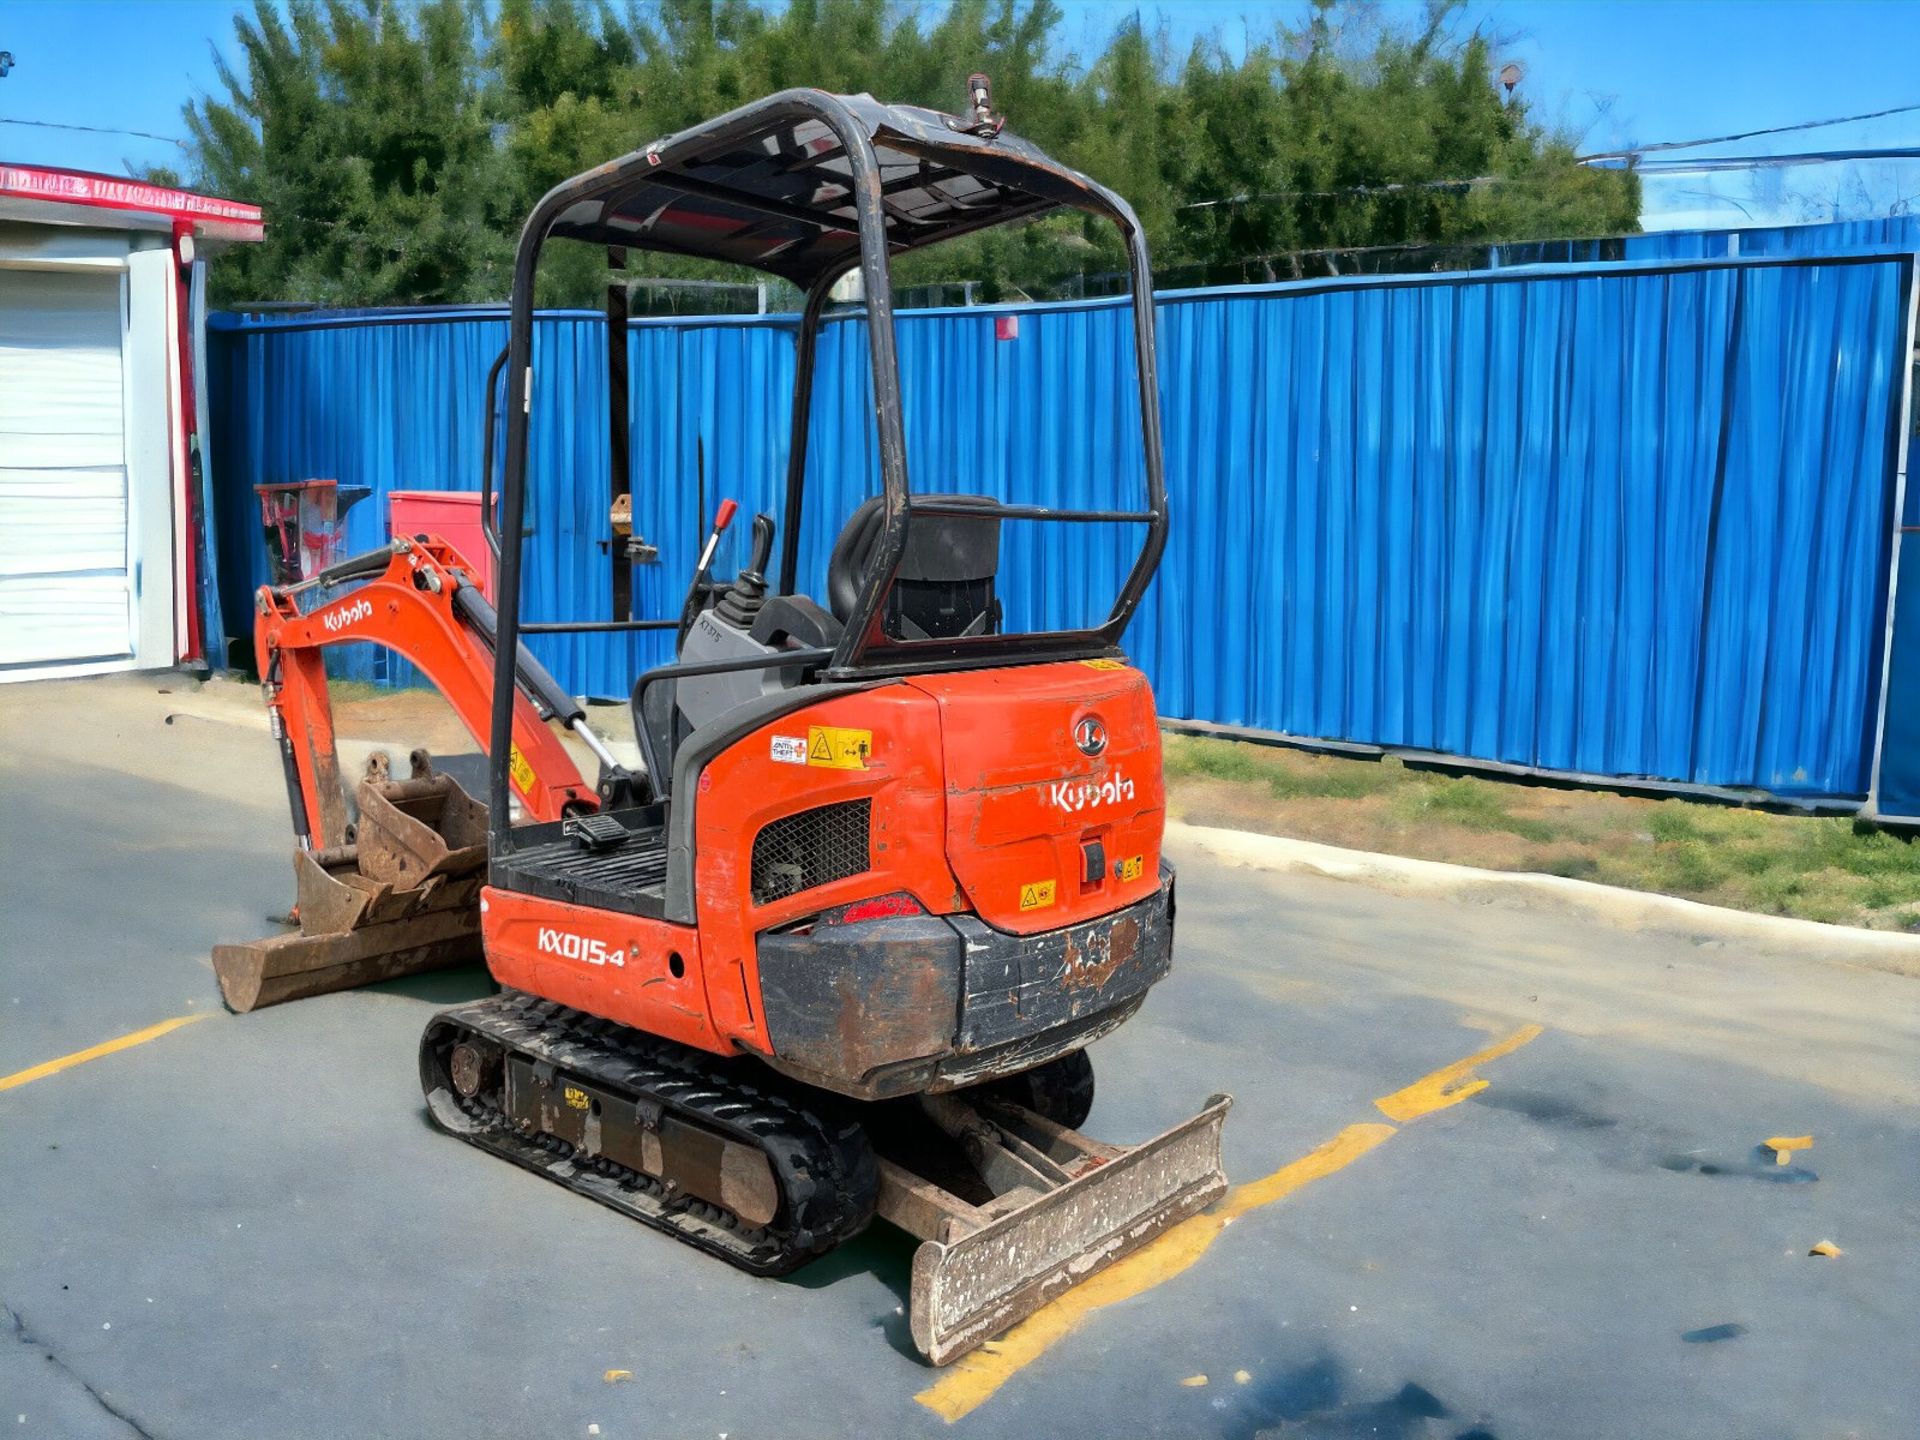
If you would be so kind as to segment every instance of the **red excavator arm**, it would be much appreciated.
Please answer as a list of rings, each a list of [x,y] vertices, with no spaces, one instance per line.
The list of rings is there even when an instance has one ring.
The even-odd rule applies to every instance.
[[[256,655],[273,732],[282,752],[296,835],[303,850],[326,851],[346,844],[348,816],[334,734],[324,655],[325,647],[351,641],[373,641],[407,658],[446,699],[484,751],[489,733],[494,677],[494,613],[456,549],[437,537],[395,540],[390,546],[342,561],[303,586],[261,588],[257,594]],[[578,704],[522,646],[518,658],[510,772],[514,790],[531,820],[551,821],[599,807],[596,793],[545,721],[556,717],[580,734],[610,768],[614,760],[587,728]],[[303,615],[294,596],[315,585],[339,585],[366,576],[366,583]]]
[[[411,661],[446,699],[484,750],[490,730],[497,625],[493,611],[457,550],[435,537],[418,537],[345,560],[297,586],[262,588],[257,594],[256,650],[271,726],[281,752],[298,845],[294,855],[299,930],[248,944],[215,946],[213,960],[227,1002],[236,1012],[481,959],[478,892],[485,879],[487,812],[449,778],[421,765],[405,782],[371,774],[358,785],[359,818],[350,841],[323,650],[354,639],[380,643]],[[516,654],[511,757],[512,787],[529,820],[550,822],[599,808],[601,801],[547,722],[556,719],[575,731],[600,759],[605,792],[631,805],[640,786],[587,727],[583,709],[522,646]],[[308,613],[301,614],[295,599],[308,591],[358,582]]]

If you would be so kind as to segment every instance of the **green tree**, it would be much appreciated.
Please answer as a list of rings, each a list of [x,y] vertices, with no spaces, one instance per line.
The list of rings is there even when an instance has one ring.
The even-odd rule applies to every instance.
[[[787,0],[656,0],[617,11],[605,0],[296,0],[284,13],[259,0],[238,22],[243,73],[220,70],[227,98],[188,106],[197,182],[266,205],[269,241],[223,260],[217,291],[225,300],[293,298],[352,304],[501,298],[507,290],[513,236],[536,199],[561,178],[772,91],[801,84],[954,110],[968,72],[984,68],[1015,131],[1125,194],[1145,225],[1158,264],[1193,279],[1299,273],[1304,252],[1618,233],[1635,227],[1636,178],[1577,166],[1571,146],[1498,95],[1490,45],[1478,32],[1461,34],[1458,4],[1434,0],[1416,25],[1402,24],[1359,0],[1314,0],[1298,27],[1279,27],[1236,60],[1209,39],[1178,58],[1130,12],[1088,63],[1061,49],[1062,10],[1055,0]],[[1083,274],[1119,270],[1123,257],[1110,225],[1073,214],[967,238],[901,263],[899,283],[976,280],[987,297],[1045,294]],[[551,246],[542,266],[542,302],[597,302],[607,258],[582,246]],[[713,276],[721,267],[654,254],[633,262],[650,274]]]
[[[1215,45],[1197,45],[1180,76],[1200,134],[1172,160],[1167,184],[1180,197],[1179,224],[1168,249],[1181,260],[1219,265],[1247,257],[1285,257],[1308,251],[1614,234],[1636,230],[1639,202],[1636,176],[1578,166],[1570,143],[1530,121],[1524,103],[1502,101],[1495,86],[1492,47],[1478,31],[1453,39],[1448,28],[1460,9],[1456,3],[1433,4],[1415,31],[1354,25],[1368,13],[1318,0],[1305,27],[1280,31],[1234,66]]]
[[[254,12],[235,19],[243,61],[238,71],[216,61],[227,99],[189,102],[186,112],[197,184],[264,205],[269,222],[265,244],[239,248],[218,267],[219,294],[224,301],[307,299],[336,305],[462,301],[495,294],[505,285],[509,239],[486,215],[486,198],[498,185],[505,169],[483,101],[479,48],[481,13],[458,0],[432,0],[416,7],[389,0],[294,0],[283,13],[265,0],[255,0]]]

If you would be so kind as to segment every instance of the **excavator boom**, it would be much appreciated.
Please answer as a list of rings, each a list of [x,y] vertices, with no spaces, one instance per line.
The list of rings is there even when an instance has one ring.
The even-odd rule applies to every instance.
[[[262,587],[256,597],[255,652],[270,717],[286,768],[296,837],[302,848],[324,850],[347,844],[348,817],[333,727],[324,652],[330,647],[359,640],[379,644],[410,660],[449,704],[482,750],[487,744],[493,696],[495,625],[493,611],[460,554],[442,539],[409,539],[342,561],[312,582],[324,588],[363,578],[366,582],[302,614],[297,602],[304,587]],[[584,712],[524,648],[520,646],[509,771],[515,798],[532,820],[556,821],[571,808],[597,808],[593,787],[585,783],[568,752],[544,722],[552,718],[584,732]]]
[[[489,731],[494,677],[495,617],[465,560],[443,539],[410,538],[341,562],[304,586],[264,587],[257,594],[256,654],[272,731],[283,762],[293,823],[297,933],[214,949],[214,964],[228,1005],[240,1011],[480,959],[478,900],[486,859],[487,811],[415,750],[410,779],[391,778],[381,756],[356,787],[357,819],[350,818],[337,749],[325,661],[329,646],[369,640],[406,657],[447,701],[482,749]],[[577,732],[602,758],[603,780],[631,782],[587,727],[579,704],[521,647],[517,658],[510,768],[515,803],[535,822],[595,811],[600,801],[547,721],[557,720]],[[297,601],[305,590],[362,582],[303,613]]]

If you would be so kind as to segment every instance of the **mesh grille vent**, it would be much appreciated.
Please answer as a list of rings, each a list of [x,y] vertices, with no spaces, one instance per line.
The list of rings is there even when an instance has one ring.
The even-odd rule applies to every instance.
[[[751,861],[751,886],[753,902],[762,906],[819,886],[862,873],[869,868],[870,798],[821,806],[778,819],[764,826],[754,840]]]

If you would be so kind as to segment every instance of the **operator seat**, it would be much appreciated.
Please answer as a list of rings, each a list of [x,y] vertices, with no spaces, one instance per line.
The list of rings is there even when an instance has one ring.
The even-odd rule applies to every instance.
[[[882,631],[896,640],[927,640],[998,633],[1002,610],[995,592],[1001,519],[998,501],[979,495],[945,494],[918,498],[981,512],[977,515],[920,515],[911,523],[899,570],[881,609]],[[743,574],[697,617],[682,646],[679,661],[708,659],[760,651],[771,656],[788,649],[829,649],[840,643],[886,525],[884,497],[871,497],[854,510],[835,543],[828,563],[827,588],[830,612],[805,595],[766,595],[759,574]],[[657,795],[666,796],[679,747],[697,730],[727,725],[801,683],[799,667],[770,667],[718,676],[653,678],[652,670],[637,679],[630,702],[635,731]]]
[[[990,497],[968,494],[917,495],[916,500],[978,510],[980,515],[923,514],[912,519],[897,576],[882,608],[882,628],[896,640],[922,640],[998,633],[1002,611],[994,589],[999,561],[1000,503]],[[856,604],[885,523],[885,497],[871,497],[854,510],[833,549],[828,565],[828,598],[833,614],[844,624]]]

